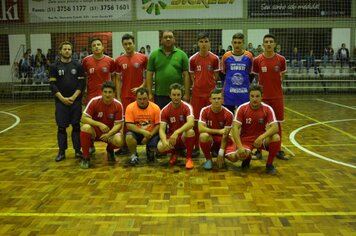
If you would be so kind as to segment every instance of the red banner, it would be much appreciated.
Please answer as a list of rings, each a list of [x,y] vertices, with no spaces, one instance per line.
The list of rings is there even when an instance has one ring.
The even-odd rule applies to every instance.
[[[24,22],[24,7],[23,0],[0,0],[0,24],[3,23],[9,24],[14,23],[19,23]]]

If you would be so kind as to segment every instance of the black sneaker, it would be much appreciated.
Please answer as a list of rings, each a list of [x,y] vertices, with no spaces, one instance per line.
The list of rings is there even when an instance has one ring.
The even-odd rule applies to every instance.
[[[75,151],[75,158],[77,158],[82,159],[83,157],[83,153],[81,151],[77,151],[76,153]]]
[[[284,151],[279,151],[276,156],[278,159],[285,160],[289,160],[289,158],[285,155]]]
[[[90,166],[90,160],[85,158],[83,158],[80,163],[80,167],[83,169],[88,169]]]
[[[107,157],[109,162],[115,162],[116,161],[115,156],[115,154],[113,150],[108,148],[108,146],[106,149],[107,153]]]
[[[261,150],[256,150],[256,152],[252,154],[254,160],[261,160],[263,158]]]
[[[155,152],[151,150],[147,147],[146,146],[146,150],[147,162],[153,162],[155,158]]]
[[[266,173],[272,175],[276,175],[277,173],[277,171],[275,167],[271,164],[269,165],[268,163],[266,166]]]
[[[129,151],[127,146],[125,146],[119,149],[119,150],[114,153],[117,155],[125,155],[129,154]]]
[[[65,154],[58,154],[58,155],[55,159],[56,162],[59,162],[65,159]]]
[[[241,166],[242,170],[246,170],[249,169],[250,165],[250,163],[251,159],[245,159],[244,161],[243,159]]]

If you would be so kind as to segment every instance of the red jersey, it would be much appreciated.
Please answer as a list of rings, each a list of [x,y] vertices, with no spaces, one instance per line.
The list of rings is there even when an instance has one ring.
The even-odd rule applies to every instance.
[[[123,121],[123,108],[121,102],[120,102],[116,99],[115,98],[111,104],[105,104],[102,99],[102,96],[97,96],[90,100],[83,113],[87,115],[93,119],[93,120],[98,121],[105,124],[106,125],[111,129],[114,125],[114,124],[118,122]]]
[[[286,66],[286,59],[279,54],[275,53],[273,57],[268,58],[261,54],[254,59],[253,64],[253,73],[258,75],[258,79],[259,83],[263,88],[263,99],[279,99],[283,98],[282,81],[281,77],[281,73],[286,71],[287,67]]]
[[[111,80],[111,74],[115,72],[115,67],[114,60],[110,57],[105,55],[100,59],[95,59],[93,55],[89,55],[83,59],[82,63],[82,67],[83,67],[87,75],[87,94],[86,103],[88,103],[92,98],[97,96],[101,96],[102,92],[101,89],[101,85],[105,82]]]
[[[172,102],[168,103],[161,111],[160,116],[160,122],[168,123],[167,124],[168,129],[167,132],[168,136],[170,136],[175,131],[184,125],[187,121],[187,117],[193,116],[193,110],[191,106],[191,105],[186,102],[182,101],[178,107],[173,107]]]
[[[267,125],[272,123],[277,122],[276,119],[275,114],[272,108],[268,105],[262,102],[261,105],[257,110],[252,109],[249,102],[243,104],[238,107],[235,114],[234,121],[235,121],[241,124],[241,131],[240,136],[244,141],[253,143],[257,137],[264,133]]]
[[[211,109],[211,105],[205,107],[201,110],[200,115],[199,122],[205,123],[207,127],[212,129],[216,129],[231,128],[233,119],[233,113],[226,108],[222,106],[222,110],[216,113]]]
[[[192,91],[193,96],[204,97],[209,97],[211,92],[215,87],[214,72],[220,71],[220,65],[218,56],[210,52],[205,57],[201,56],[198,52],[189,58],[189,72],[194,73],[194,82],[193,86]]]
[[[131,91],[132,88],[139,87],[143,83],[144,79],[144,72],[147,67],[148,57],[144,54],[135,52],[132,58],[125,54],[118,57],[115,61],[116,66],[116,70],[121,76],[121,98],[126,97],[136,97]]]

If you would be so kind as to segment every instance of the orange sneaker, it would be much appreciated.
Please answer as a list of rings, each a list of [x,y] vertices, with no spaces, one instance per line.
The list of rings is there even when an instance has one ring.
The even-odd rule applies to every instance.
[[[172,154],[169,161],[170,165],[175,165],[177,161],[177,155],[176,154]]]
[[[187,158],[186,161],[186,166],[185,164],[186,169],[192,169],[194,166],[192,158]]]

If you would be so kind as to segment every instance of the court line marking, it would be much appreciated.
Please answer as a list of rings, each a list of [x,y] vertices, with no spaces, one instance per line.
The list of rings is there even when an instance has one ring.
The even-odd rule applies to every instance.
[[[20,123],[21,119],[17,116],[11,113],[3,111],[0,111],[0,113],[1,113],[11,116],[15,118],[15,123],[14,123],[10,126],[6,128],[5,129],[0,131],[0,134],[5,132],[15,127]]]
[[[318,101],[334,105],[339,106],[344,108],[353,109],[351,110],[356,110],[356,108],[349,106],[333,102],[328,101],[323,99],[315,99]]]
[[[308,149],[305,148],[296,141],[295,136],[299,131],[305,128],[312,127],[310,126],[322,125],[328,123],[346,122],[349,121],[355,121],[356,119],[345,119],[341,120],[334,120],[322,122],[319,122],[311,124],[306,125],[298,128],[291,132],[291,133],[289,136],[290,141],[298,148],[303,151],[311,155],[324,160],[331,162],[348,167],[350,167],[356,169],[356,165],[355,167],[354,165],[335,160],[321,155],[317,153],[313,152]]]
[[[109,216],[114,217],[148,217],[152,218],[181,217],[215,217],[219,218],[226,217],[242,217],[246,216],[265,217],[271,217],[294,216],[356,216],[356,212],[349,212],[250,212],[212,213],[37,213],[15,212],[1,212],[0,217],[105,217]]]
[[[317,123],[319,123],[329,128],[339,132],[342,133],[342,134],[347,136],[354,140],[356,140],[356,137],[351,134],[344,131],[333,126],[327,124],[327,122],[323,122],[314,118],[308,116],[292,109],[287,107],[284,108],[289,111],[304,117]]]
[[[32,105],[34,104],[27,104],[23,105],[15,107],[10,108],[5,110],[6,111],[11,111],[27,106]]]

